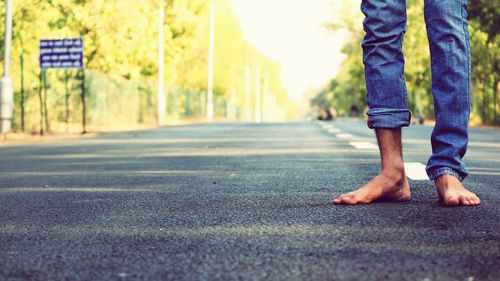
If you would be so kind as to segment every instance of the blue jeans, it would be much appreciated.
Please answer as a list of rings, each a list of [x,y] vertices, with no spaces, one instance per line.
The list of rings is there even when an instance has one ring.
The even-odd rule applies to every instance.
[[[427,172],[431,180],[443,174],[450,174],[462,180],[469,174],[462,160],[466,152],[468,140],[468,123],[470,112],[470,52],[467,16],[467,0],[424,0],[425,5],[424,13],[431,56],[432,78],[432,93],[434,98],[435,124],[431,139],[433,153],[427,164]],[[402,51],[403,36],[406,30],[406,0],[362,0],[361,9],[366,17],[363,23],[366,34],[362,43],[367,92],[368,113],[368,127],[373,128],[400,128],[410,125],[411,112],[407,109],[407,93],[404,76],[404,59]]]

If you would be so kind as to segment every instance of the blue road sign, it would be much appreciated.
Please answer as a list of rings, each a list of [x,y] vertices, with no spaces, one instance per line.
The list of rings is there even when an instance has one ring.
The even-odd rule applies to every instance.
[[[83,68],[83,40],[80,38],[68,38],[64,39],[56,39],[40,40],[40,69],[45,70],[52,68]]]

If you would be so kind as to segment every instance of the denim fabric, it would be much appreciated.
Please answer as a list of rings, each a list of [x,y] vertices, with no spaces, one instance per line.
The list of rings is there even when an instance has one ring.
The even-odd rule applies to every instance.
[[[431,55],[432,77],[432,93],[434,98],[436,123],[431,139],[433,153],[427,164],[427,172],[431,180],[445,173],[454,175],[461,181],[467,176],[468,172],[462,160],[467,148],[468,138],[468,123],[470,111],[470,55],[469,36],[467,26],[467,0],[424,0],[425,5],[424,13]],[[406,26],[406,0],[362,0],[361,9],[366,17],[363,23],[366,34],[362,43],[367,91],[368,115],[368,127],[373,128],[401,128],[409,125],[411,117],[407,108],[407,93],[404,77],[404,59],[402,51],[402,44]]]
[[[407,92],[404,77],[404,59],[402,51],[403,36],[406,31],[406,5],[404,0],[363,0],[360,8],[366,17],[363,23],[366,34],[362,42],[366,81],[368,110],[368,127],[373,128],[399,128],[410,125],[410,112],[406,109],[407,99]]]

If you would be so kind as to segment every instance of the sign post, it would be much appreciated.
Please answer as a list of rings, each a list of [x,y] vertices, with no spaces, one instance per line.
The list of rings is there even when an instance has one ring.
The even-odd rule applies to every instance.
[[[12,81],[10,77],[10,58],[11,52],[12,30],[12,0],[5,0],[5,37],[4,44],[5,42],[4,51],[4,71],[3,76],[0,80],[0,133],[4,133],[10,131],[11,129],[13,110],[13,92]]]
[[[83,40],[80,38],[67,38],[63,39],[50,39],[40,40],[40,66],[41,72],[45,72],[49,69],[67,69],[74,68],[79,69],[83,72],[81,76],[82,82],[82,92],[81,96],[82,102],[82,125],[83,129],[82,133],[86,134],[86,119],[85,88],[85,74],[83,64]],[[40,132],[44,132],[42,128]]]

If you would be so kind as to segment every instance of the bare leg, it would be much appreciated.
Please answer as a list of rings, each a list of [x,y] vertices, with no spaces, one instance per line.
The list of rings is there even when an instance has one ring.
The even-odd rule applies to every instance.
[[[480,200],[477,195],[467,190],[457,178],[449,174],[444,174],[435,179],[435,184],[439,199],[441,203],[447,206],[476,206],[480,204]]]
[[[376,200],[395,201],[410,201],[411,195],[409,184],[405,174],[402,150],[401,129],[388,129],[378,128],[376,132],[381,158],[381,173],[366,184],[357,190],[344,194],[333,200],[333,204],[362,204],[369,203]]]

